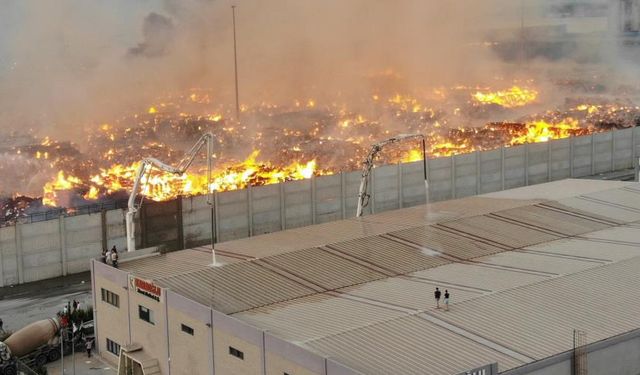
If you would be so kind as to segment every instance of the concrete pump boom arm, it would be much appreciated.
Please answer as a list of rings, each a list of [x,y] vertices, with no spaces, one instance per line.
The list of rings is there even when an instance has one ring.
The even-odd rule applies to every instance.
[[[361,217],[363,213],[363,209],[368,205],[368,201],[370,196],[367,192],[369,176],[373,167],[375,158],[382,150],[387,145],[413,139],[420,139],[422,142],[423,157],[425,165],[425,171],[424,175],[425,185],[428,193],[428,182],[426,172],[426,158],[425,143],[426,141],[424,135],[420,134],[400,134],[400,135],[384,140],[373,145],[369,153],[363,163],[363,167],[360,186],[358,196],[358,201],[356,217]]]
[[[169,173],[177,175],[182,175],[191,166],[197,155],[204,145],[207,144],[207,167],[208,185],[210,188],[211,182],[212,162],[213,140],[213,133],[204,133],[175,168],[155,158],[147,158],[143,159],[137,171],[133,186],[128,201],[128,210],[126,214],[127,249],[129,252],[135,250],[135,227],[134,218],[135,214],[138,210],[135,205],[135,200],[142,181],[144,177],[154,166],[160,170]],[[211,204],[211,196],[209,196],[208,203]]]

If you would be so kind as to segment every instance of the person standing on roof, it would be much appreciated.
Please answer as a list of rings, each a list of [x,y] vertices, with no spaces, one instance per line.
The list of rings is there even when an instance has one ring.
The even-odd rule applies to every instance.
[[[436,302],[436,308],[439,308],[439,303],[441,296],[441,292],[437,286],[434,293],[434,295]]]
[[[114,246],[111,253],[111,257],[112,265],[114,268],[118,268],[118,253],[115,247],[116,246]]]
[[[445,290],[444,296],[444,300],[445,310],[448,311],[449,309],[449,301],[450,295],[448,291],[449,290]]]
[[[111,249],[107,251],[105,255],[106,263],[107,264],[111,265],[111,259],[112,251]]]

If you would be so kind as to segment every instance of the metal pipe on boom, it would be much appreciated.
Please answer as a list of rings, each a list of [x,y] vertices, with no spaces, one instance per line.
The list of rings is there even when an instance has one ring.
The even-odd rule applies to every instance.
[[[213,133],[204,133],[201,137],[179,163],[177,167],[170,166],[155,158],[147,158],[143,159],[137,171],[132,190],[128,200],[128,210],[126,214],[126,224],[127,252],[135,251],[135,226],[134,217],[139,207],[136,207],[135,200],[142,181],[145,175],[150,172],[154,166],[162,171],[177,175],[182,175],[191,166],[197,155],[204,145],[207,144],[207,169],[209,197],[207,203],[212,205],[211,194],[212,170]],[[143,203],[141,199],[139,206]],[[215,253],[214,255],[214,263],[215,261]]]
[[[427,173],[426,140],[423,134],[400,134],[400,135],[384,140],[373,145],[369,153],[363,163],[363,167],[361,181],[359,189],[356,217],[361,217],[363,214],[363,209],[368,205],[370,196],[367,192],[369,176],[373,167],[375,158],[382,150],[387,145],[413,139],[421,139],[423,159],[423,168],[426,193],[426,204],[429,200],[429,186]]]

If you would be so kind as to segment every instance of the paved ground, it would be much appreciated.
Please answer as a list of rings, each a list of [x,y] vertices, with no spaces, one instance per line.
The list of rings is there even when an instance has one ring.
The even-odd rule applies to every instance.
[[[76,353],[75,358],[75,374],[80,375],[88,374],[103,375],[114,375],[118,372],[95,356],[88,358],[86,352],[83,353]],[[48,375],[60,375],[62,365],[60,359],[59,361],[53,362],[47,365]],[[69,375],[73,375],[74,371],[73,362],[71,361],[72,357],[69,355],[64,358],[64,374]]]
[[[87,272],[79,274],[9,287],[0,288],[0,317],[4,322],[4,330],[15,331],[35,321],[55,316],[56,312],[61,311],[66,302],[75,299],[81,302],[81,308],[91,304],[91,287],[90,274]]]

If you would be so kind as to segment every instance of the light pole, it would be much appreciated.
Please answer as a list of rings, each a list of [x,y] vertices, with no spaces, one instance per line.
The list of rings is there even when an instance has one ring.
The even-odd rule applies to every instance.
[[[236,115],[236,119],[239,123],[240,119],[240,109],[239,100],[238,79],[237,56],[237,51],[236,30],[235,11],[236,7],[234,4],[232,7],[233,33],[234,60],[235,87],[235,95]]]

